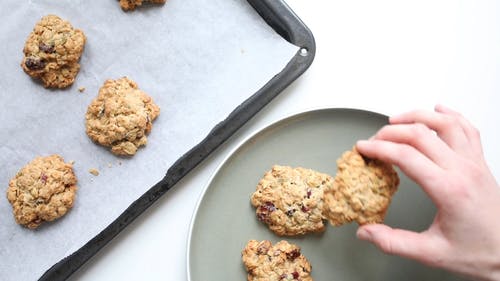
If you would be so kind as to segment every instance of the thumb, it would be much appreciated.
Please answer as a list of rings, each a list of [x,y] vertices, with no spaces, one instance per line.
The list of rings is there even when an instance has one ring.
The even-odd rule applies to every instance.
[[[420,233],[399,229],[394,229],[382,224],[367,224],[359,227],[357,231],[357,238],[370,242],[374,244],[382,251],[387,254],[399,256],[412,259],[431,265],[435,265],[440,262],[439,255],[440,251],[433,238],[429,236],[426,232]]]

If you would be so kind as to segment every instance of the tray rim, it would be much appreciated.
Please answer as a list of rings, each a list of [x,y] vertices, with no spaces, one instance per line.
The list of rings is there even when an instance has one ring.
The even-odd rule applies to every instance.
[[[217,166],[214,171],[210,176],[199,195],[196,202],[195,208],[192,214],[189,226],[186,251],[186,265],[187,281],[197,281],[192,279],[191,274],[191,245],[193,230],[198,212],[201,204],[209,188],[220,171],[235,154],[239,150],[245,145],[261,135],[281,125],[307,115],[328,111],[342,111],[359,112],[376,115],[385,118],[389,118],[385,114],[374,111],[362,109],[345,107],[314,107],[309,109],[301,110],[293,112],[261,126],[250,133],[242,140],[236,144],[234,148],[226,154],[226,155]]]
[[[206,137],[183,155],[169,167],[164,178],[151,187],[125,209],[117,218],[81,247],[46,270],[38,280],[45,281],[55,281],[67,279],[120,233],[155,202],[170,190],[180,180],[203,161],[245,124],[265,106],[277,96],[288,86],[307,70],[314,60],[316,49],[314,37],[309,29],[283,0],[246,0],[272,28],[287,41],[300,48],[297,52],[283,69],[256,92],[245,100],[238,106],[222,121],[213,127]],[[305,53],[300,52],[305,49]]]

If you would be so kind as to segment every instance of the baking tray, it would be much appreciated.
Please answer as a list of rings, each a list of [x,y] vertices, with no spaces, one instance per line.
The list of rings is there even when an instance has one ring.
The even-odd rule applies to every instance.
[[[315,42],[312,33],[283,0],[246,0],[270,26],[287,41],[299,47],[298,51],[283,70],[271,79],[260,89],[230,113],[227,118],[214,127],[205,138],[176,161],[168,170],[164,178],[156,184],[130,205],[127,209],[102,231],[83,246],[51,267],[38,280],[65,280],[85,263],[157,200],[166,193],[181,179],[205,159],[266,105],[306,70],[314,60],[315,52]]]

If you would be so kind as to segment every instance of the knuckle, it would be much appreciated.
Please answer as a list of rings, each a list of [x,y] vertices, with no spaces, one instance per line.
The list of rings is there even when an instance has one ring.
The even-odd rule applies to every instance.
[[[441,120],[443,128],[448,128],[459,124],[458,119],[456,116],[444,115],[446,116],[442,116],[442,120]]]
[[[466,164],[464,168],[462,173],[460,173],[461,178],[462,178],[461,182],[479,181],[478,180],[484,177],[484,170],[483,166],[479,163],[471,161],[468,162],[466,162]]]
[[[460,172],[455,172],[450,174],[451,177],[445,181],[443,180],[441,183],[442,188],[448,195],[449,193],[449,198],[454,198],[454,200],[446,200],[453,209],[459,204],[465,204],[471,200],[472,200],[475,195],[477,190],[474,187],[475,183],[474,182],[479,180],[482,176],[481,172],[481,168],[474,164],[465,164],[462,168]]]
[[[442,115],[443,121],[443,123],[448,124],[453,124],[458,123],[458,119],[461,117],[457,115],[444,115],[443,117]]]
[[[420,123],[416,123],[412,125],[411,130],[413,136],[413,140],[418,140],[423,137],[426,136],[430,133],[430,129],[425,125]]]
[[[401,145],[396,148],[397,152],[396,154],[398,155],[400,159],[407,159],[412,156],[412,149],[410,146],[406,145]]]
[[[475,127],[471,125],[470,132],[471,130],[472,137],[478,140],[481,138],[480,132],[479,129],[478,129]]]
[[[415,117],[413,118],[416,120],[422,119],[430,113],[426,110],[418,109],[416,110],[411,111],[411,115]]]
[[[393,243],[391,243],[391,240],[387,239],[383,239],[379,241],[378,242],[378,247],[385,253],[390,255],[394,255],[396,254],[395,249]]]
[[[470,199],[472,195],[471,190],[466,182],[466,179],[460,178],[456,179],[458,180],[453,180],[449,182],[445,186],[446,189],[450,195],[451,196],[453,196],[454,200],[450,201],[449,200],[450,206],[456,206],[457,204],[466,202]]]
[[[385,125],[375,134],[375,138],[380,139],[384,139],[384,137],[391,129],[392,125]]]

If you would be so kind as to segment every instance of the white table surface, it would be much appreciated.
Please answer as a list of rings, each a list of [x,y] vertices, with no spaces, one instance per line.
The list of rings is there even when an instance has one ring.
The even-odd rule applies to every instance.
[[[313,32],[317,46],[316,58],[309,70],[303,75],[221,147],[156,203],[72,276],[71,280],[186,280],[186,250],[191,218],[199,197],[207,182],[218,166],[239,143],[259,129],[290,114],[313,108],[324,107],[347,107],[371,110],[390,115],[417,108],[432,109],[435,104],[442,103],[463,113],[481,132],[486,158],[496,178],[500,180],[500,117],[500,3],[496,1],[436,1],[432,0],[410,1],[393,0],[323,1],[287,0],[288,4]]]

